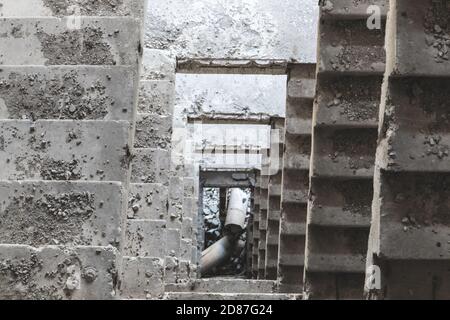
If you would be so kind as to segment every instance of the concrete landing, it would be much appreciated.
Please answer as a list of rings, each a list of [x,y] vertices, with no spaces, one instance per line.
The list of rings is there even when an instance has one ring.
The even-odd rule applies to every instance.
[[[212,278],[208,279],[201,279],[193,280],[190,282],[182,284],[167,284],[165,292],[176,293],[210,293],[214,294],[218,293],[243,294],[269,294],[276,293],[276,281],[264,280],[241,279],[231,278]]]
[[[168,292],[164,294],[164,300],[252,300],[256,301],[267,300],[302,300],[301,295],[293,294],[285,294],[263,293],[211,293],[189,292]]]

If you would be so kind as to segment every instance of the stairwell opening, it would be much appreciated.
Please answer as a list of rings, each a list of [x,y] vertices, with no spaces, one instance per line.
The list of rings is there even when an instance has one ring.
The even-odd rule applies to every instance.
[[[210,268],[202,268],[201,278],[217,277],[250,278],[251,272],[248,261],[251,256],[249,249],[249,231],[252,227],[252,210],[255,172],[251,170],[247,171],[216,171],[206,170],[200,172],[200,188],[198,232],[203,254],[201,261],[206,264],[215,264]],[[236,227],[236,218],[231,217],[233,210],[236,210],[235,197],[237,192],[238,200],[243,202],[242,222],[241,226]],[[219,245],[228,237],[231,241],[223,246]],[[216,250],[215,254],[211,253],[207,256],[209,250]],[[230,225],[234,223],[234,229],[230,230]],[[212,263],[210,259],[218,260]]]
[[[268,153],[271,146],[271,134],[272,118],[284,118],[285,114],[287,71],[287,65],[284,61],[222,60],[212,59],[182,60],[178,59],[175,83],[174,131],[184,147],[178,150],[183,154],[185,173],[199,182],[196,187],[198,200],[196,207],[198,211],[193,226],[197,251],[198,272],[196,277],[203,278],[219,277],[238,278],[253,278],[252,264],[253,252],[253,199],[257,173],[261,168],[263,154]],[[210,270],[205,271],[202,256],[217,243],[224,243],[228,235],[225,222],[232,191],[237,188],[246,194],[247,202],[245,218],[239,234],[233,236],[232,249],[221,263]]]
[[[219,241],[227,235],[226,226],[226,217],[230,202],[231,188],[203,188],[202,193],[203,204],[202,209],[204,240],[203,252]],[[220,276],[230,276],[245,277],[247,267],[246,263],[248,253],[246,249],[247,239],[247,228],[250,218],[251,212],[250,201],[247,201],[247,207],[244,227],[239,231],[234,240],[235,242],[232,247],[224,262],[211,270],[202,275],[203,277]],[[247,199],[251,198],[251,188],[243,188],[241,189],[246,195]]]

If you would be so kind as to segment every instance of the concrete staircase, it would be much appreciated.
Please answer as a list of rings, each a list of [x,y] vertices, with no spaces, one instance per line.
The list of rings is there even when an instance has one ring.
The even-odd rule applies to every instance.
[[[265,275],[264,279],[271,280],[276,280],[277,278],[279,247],[279,235],[280,229],[279,227],[280,219],[282,172],[282,160],[284,148],[284,118],[275,118],[271,120],[271,126],[278,139],[272,143],[271,154],[271,158],[275,158],[278,157],[278,165],[276,168],[274,160],[271,169],[273,171],[269,177],[267,200],[267,228],[266,232],[265,269]],[[275,142],[277,145],[275,148]]]
[[[279,251],[278,264],[278,278],[281,292],[303,292],[303,275],[306,231],[307,197],[309,189],[309,164],[311,149],[311,122],[315,89],[315,65],[311,64],[291,65],[289,72],[288,91],[285,126],[285,147],[283,161],[283,169],[281,207]]]
[[[182,284],[170,284],[166,285],[166,292],[164,296],[167,299],[180,300],[184,299],[189,300],[273,300],[297,300],[301,299],[301,295],[291,294],[283,294],[277,293],[277,288],[276,281],[266,280],[237,279],[231,278],[210,278],[208,279],[198,279]]]
[[[122,241],[126,225],[124,221],[127,203],[127,192],[130,176],[130,151],[133,141],[140,64],[142,51],[141,28],[145,1],[131,0],[118,5],[105,1],[63,1],[24,0],[18,1],[2,1],[0,8],[0,152],[0,197],[2,201],[0,209],[0,298],[13,299],[111,299],[119,297],[123,247],[128,247],[129,239]]]
[[[407,299],[446,300],[450,298],[450,225],[448,220],[450,192],[450,164],[449,160],[450,140],[449,130],[450,70],[448,43],[450,36],[450,5],[448,1],[390,0],[389,16],[387,20],[387,63],[380,104],[380,127],[374,179],[375,183],[372,217],[367,266],[375,266],[368,275],[372,287],[366,287],[369,298],[378,299]]]
[[[366,252],[370,225],[371,207],[373,191],[373,173],[378,126],[378,110],[383,73],[385,68],[384,35],[384,22],[387,10],[387,1],[374,1],[381,9],[381,29],[368,29],[367,24],[367,3],[345,0],[335,4],[321,7],[320,19],[316,93],[313,115],[313,130],[310,178],[310,196],[308,204],[306,249],[305,262],[305,290],[306,298],[315,299],[358,299],[363,297]]]

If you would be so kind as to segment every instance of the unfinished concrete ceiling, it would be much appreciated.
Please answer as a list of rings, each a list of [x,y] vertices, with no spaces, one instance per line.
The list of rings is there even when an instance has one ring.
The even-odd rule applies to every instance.
[[[316,61],[316,28],[318,17],[317,0],[308,0],[304,1],[290,0],[281,1],[277,0],[153,0],[147,11],[147,23],[145,29],[145,47],[152,49],[170,50],[171,55],[181,58],[280,59],[294,62],[311,63]],[[302,32],[292,32],[292,30],[302,30]]]

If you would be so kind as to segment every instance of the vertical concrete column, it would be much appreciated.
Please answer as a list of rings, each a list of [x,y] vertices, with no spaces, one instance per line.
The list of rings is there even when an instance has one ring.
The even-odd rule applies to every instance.
[[[309,171],[311,148],[311,131],[313,104],[316,83],[315,78],[316,64],[301,64],[289,66],[285,129],[285,145],[283,159],[282,188],[281,197],[281,212],[279,232],[278,280],[280,292],[299,293],[303,291],[304,253],[305,247],[307,203],[309,187]]]
[[[373,172],[377,135],[378,109],[382,79],[385,66],[384,37],[384,20],[387,9],[386,1],[374,1],[370,5],[376,6],[375,15],[371,16],[368,2],[343,1],[324,1],[320,14],[316,96],[313,113],[313,127],[310,175],[310,194],[308,203],[304,295],[308,299],[357,299],[363,297],[365,260],[370,223],[370,212],[373,190]]]
[[[450,299],[450,236],[449,210],[450,188],[450,138],[449,134],[450,66],[448,47],[450,36],[450,5],[448,1],[414,0],[391,0],[387,24],[387,66],[382,91],[379,133],[376,161],[372,219],[367,259],[367,276],[365,288],[369,298],[378,299]]]
[[[265,278],[269,280],[277,280],[278,252],[279,228],[281,201],[281,191],[282,169],[283,161],[284,139],[284,118],[272,118],[271,121],[272,134],[275,138],[278,150],[271,150],[271,164],[268,187],[268,199],[267,222],[266,243],[265,274]],[[272,159],[274,155],[272,152],[278,151],[278,159]]]

